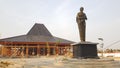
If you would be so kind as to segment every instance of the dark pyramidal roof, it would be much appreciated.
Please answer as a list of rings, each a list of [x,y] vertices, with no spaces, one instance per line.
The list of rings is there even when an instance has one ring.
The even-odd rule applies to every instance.
[[[0,40],[1,41],[3,41],[8,42],[6,41],[11,42],[58,42],[59,41],[61,43],[74,43],[71,41],[60,38],[52,36],[52,35],[48,30],[43,24],[40,24],[36,23],[26,35],[23,35],[12,37],[1,39]]]
[[[52,35],[48,30],[43,24],[38,24],[36,23],[32,28],[27,34],[27,35],[31,35],[42,36],[47,36],[52,37]]]

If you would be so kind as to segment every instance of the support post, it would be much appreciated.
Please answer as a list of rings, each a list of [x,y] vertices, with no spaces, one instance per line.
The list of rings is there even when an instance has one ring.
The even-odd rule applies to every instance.
[[[67,54],[67,47],[65,45],[65,57]]]
[[[1,56],[3,57],[4,55],[4,46],[2,46]]]
[[[56,44],[56,50],[55,48],[56,52],[56,56],[58,56],[58,46]]]
[[[14,57],[16,57],[17,53],[16,44],[15,46]]]
[[[28,46],[26,46],[26,57],[28,57]]]
[[[47,45],[47,56],[51,55],[50,54],[50,49],[48,41],[46,45]]]
[[[24,46],[22,46],[21,58],[24,58]]]
[[[37,54],[38,58],[40,54],[40,49],[38,44],[37,46]]]

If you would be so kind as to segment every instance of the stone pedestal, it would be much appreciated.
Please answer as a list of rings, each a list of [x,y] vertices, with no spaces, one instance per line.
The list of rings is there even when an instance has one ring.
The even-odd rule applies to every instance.
[[[76,58],[82,58],[84,59],[89,58],[98,58],[97,51],[97,45],[96,47],[97,43],[85,42],[82,42],[73,44],[72,43],[73,47],[73,57]]]

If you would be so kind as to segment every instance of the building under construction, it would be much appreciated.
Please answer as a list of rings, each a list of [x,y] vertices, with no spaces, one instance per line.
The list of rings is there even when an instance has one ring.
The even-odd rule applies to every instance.
[[[12,37],[1,39],[0,40],[0,45],[2,45],[1,48],[1,56],[6,57],[23,57],[38,56],[44,56],[59,55],[64,55],[70,52],[71,48],[71,45],[70,44],[74,42],[67,40],[53,36],[43,24],[40,24],[36,23],[26,35],[23,35]]]

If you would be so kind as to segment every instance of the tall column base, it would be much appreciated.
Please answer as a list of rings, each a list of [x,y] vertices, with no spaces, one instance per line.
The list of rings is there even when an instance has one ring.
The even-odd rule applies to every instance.
[[[98,59],[99,58],[97,54],[97,43],[85,42],[82,42],[73,44],[72,43],[73,47],[73,57],[75,58],[79,58],[84,59],[91,58],[95,59],[93,58]]]

